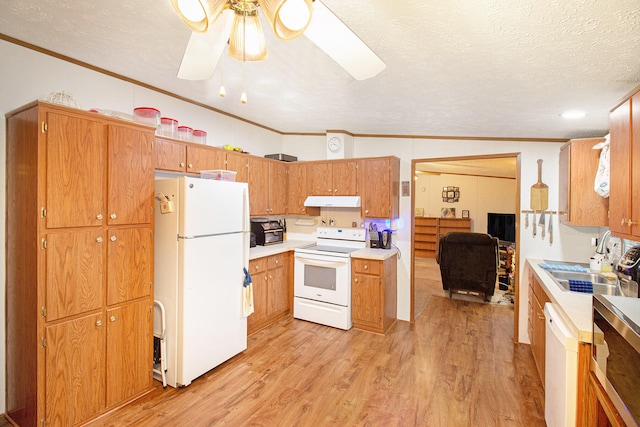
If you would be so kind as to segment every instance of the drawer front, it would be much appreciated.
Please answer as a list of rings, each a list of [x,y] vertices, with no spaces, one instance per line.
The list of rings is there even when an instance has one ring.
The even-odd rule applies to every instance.
[[[284,266],[285,262],[285,258],[286,254],[282,253],[284,254],[271,255],[273,256],[268,257],[268,263],[267,268],[270,269],[276,268]]]
[[[249,264],[249,268],[250,274],[259,273],[263,272],[267,270],[267,257],[262,257],[264,258],[253,259],[255,260],[250,260]]]
[[[378,276],[381,274],[382,268],[382,262],[377,260],[363,259],[353,259],[353,267],[354,273],[361,274],[375,275]]]

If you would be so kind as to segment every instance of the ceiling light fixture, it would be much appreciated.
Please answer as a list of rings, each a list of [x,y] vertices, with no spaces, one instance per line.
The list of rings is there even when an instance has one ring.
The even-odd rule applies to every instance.
[[[564,112],[561,115],[562,118],[569,119],[576,119],[583,118],[587,115],[584,111],[576,110],[572,110]]]
[[[266,59],[266,47],[257,9],[260,6],[269,24],[278,38],[285,40],[290,40],[302,35],[311,21],[313,11],[312,0],[171,0],[173,6],[180,18],[194,32],[206,32],[209,27],[220,15],[224,9],[231,9],[234,13],[234,23],[231,31],[230,44],[236,43],[236,47],[229,49],[229,54],[239,60],[258,61]],[[242,49],[237,43],[242,43],[246,45],[246,58],[239,54]],[[241,34],[246,31],[246,42]]]

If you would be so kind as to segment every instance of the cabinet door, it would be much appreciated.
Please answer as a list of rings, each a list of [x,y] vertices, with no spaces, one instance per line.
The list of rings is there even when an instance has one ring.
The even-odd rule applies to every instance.
[[[629,234],[630,228],[626,222],[629,218],[631,211],[630,203],[631,179],[630,169],[631,155],[631,133],[630,123],[631,117],[631,102],[628,100],[613,111],[610,116],[610,163],[613,167],[610,170],[610,190],[609,207],[610,211],[609,226],[610,230],[615,233]]]
[[[284,215],[286,212],[288,190],[287,181],[287,168],[285,162],[271,161],[269,164],[269,215]]]
[[[276,316],[286,312],[289,310],[289,297],[286,270],[284,266],[268,270],[268,316]]]
[[[381,288],[382,288],[380,277],[368,275],[354,274],[352,290],[352,314],[354,323],[364,323],[375,326],[381,325],[382,321],[382,309],[383,305]]]
[[[149,300],[145,299],[137,302],[113,309],[107,311],[107,342],[106,363],[107,369],[106,406],[110,407],[151,387],[152,373],[152,347],[153,343],[152,330],[152,308]]]
[[[155,168],[161,170],[184,172],[186,171],[186,148],[185,144],[181,143],[156,139],[155,142]]]
[[[268,310],[268,274],[266,270],[256,273],[252,273],[252,282],[254,302],[254,313],[247,318],[247,324],[248,334],[251,334],[257,330],[266,321]],[[249,267],[252,267],[251,262]]]
[[[103,289],[104,252],[103,231],[101,229],[87,231],[56,233],[47,234],[46,263],[46,282],[45,297],[46,316],[47,322],[89,311],[98,309],[102,306],[104,294]]]
[[[248,182],[248,154],[236,153],[228,151],[225,154],[226,158],[225,165],[225,169],[228,170],[237,172],[236,178],[236,182]]]
[[[46,327],[45,366],[46,377],[45,392],[45,417],[47,426],[67,426],[76,425],[102,411],[105,403],[104,353],[105,339],[105,326],[102,314],[94,314]]]
[[[363,193],[361,213],[364,218],[389,218],[392,214],[391,199],[392,195],[390,167],[388,159],[366,159],[361,163],[363,167],[362,174],[363,180]]]
[[[46,200],[47,206],[46,227],[53,228],[102,225],[105,211],[105,200],[104,196],[106,139],[105,126],[100,122],[49,112],[46,119],[48,124],[46,148],[47,152],[46,185]]]
[[[358,194],[357,179],[357,161],[334,161],[332,167],[333,195],[343,195],[352,196]]]
[[[307,209],[304,205],[304,202],[308,194],[307,183],[307,165],[304,163],[294,163],[296,162],[288,164],[288,183],[287,206],[287,213],[291,215],[305,215]]]
[[[217,170],[224,169],[224,151],[221,149],[210,147],[199,147],[191,145],[187,145],[187,172],[192,173],[200,173],[201,170]]]
[[[153,216],[154,172],[153,133],[129,127],[109,125],[109,132],[108,157],[109,161],[108,174],[108,221],[110,225],[131,224],[150,224]]]
[[[147,227],[140,228],[112,228],[108,230],[108,237],[107,304],[111,305],[145,296],[150,295],[152,285],[153,241],[151,228]]]
[[[632,123],[631,127],[632,131],[631,140],[631,172],[631,177],[632,181],[629,190],[632,194],[637,194],[640,189],[640,170],[637,169],[640,164],[640,91],[632,97]],[[640,198],[636,197],[630,197],[631,209],[631,214],[630,219],[633,223],[631,227],[631,233],[636,241],[640,234]]]
[[[322,196],[333,195],[332,167],[330,162],[313,162],[308,165],[308,183],[309,195]]]
[[[260,216],[269,215],[269,163],[267,159],[251,156],[248,161],[249,163],[249,177],[248,181],[250,204],[250,211],[252,216]]]

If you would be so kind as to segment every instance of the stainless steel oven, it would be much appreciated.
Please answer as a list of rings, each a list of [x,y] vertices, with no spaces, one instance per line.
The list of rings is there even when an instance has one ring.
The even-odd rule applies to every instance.
[[[603,387],[628,427],[637,427],[640,421],[640,298],[617,297],[594,295],[593,304],[592,368]]]
[[[366,246],[365,238],[366,230],[359,228],[320,227],[317,231],[318,237],[316,243],[295,250],[294,275],[294,318],[309,321],[346,330],[352,328],[351,311],[351,253]]]

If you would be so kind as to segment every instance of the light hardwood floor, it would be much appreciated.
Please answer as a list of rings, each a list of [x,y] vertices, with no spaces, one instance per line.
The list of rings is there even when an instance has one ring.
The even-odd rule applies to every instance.
[[[281,321],[249,338],[248,350],[181,389],[163,388],[156,380],[153,392],[133,403],[94,422],[94,426],[431,426],[544,426],[544,402],[542,386],[537,375],[529,346],[512,344],[513,310],[501,306],[430,296],[423,311],[414,324],[399,321],[386,336],[353,330],[344,331],[290,318]]]

